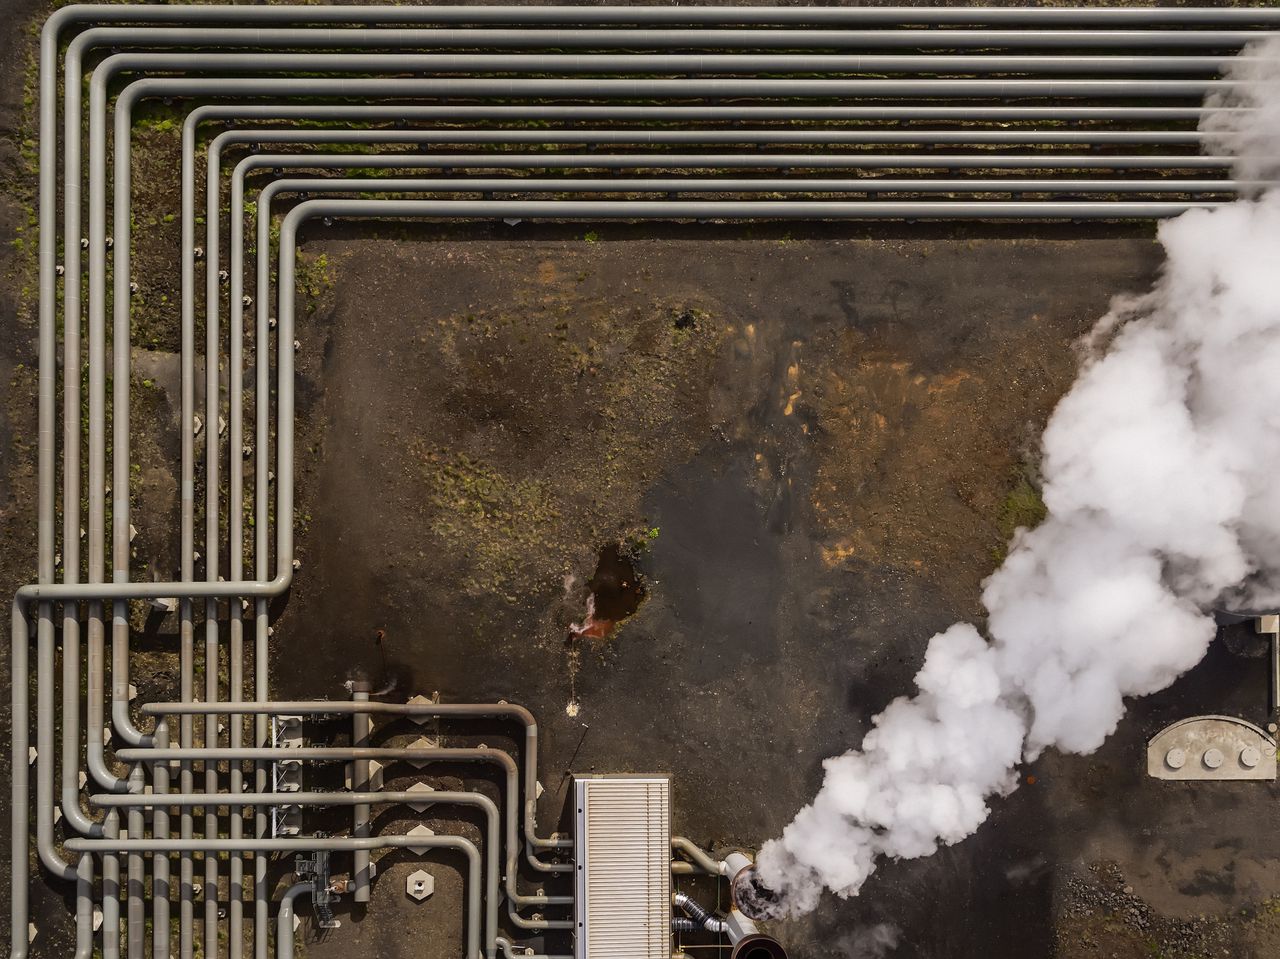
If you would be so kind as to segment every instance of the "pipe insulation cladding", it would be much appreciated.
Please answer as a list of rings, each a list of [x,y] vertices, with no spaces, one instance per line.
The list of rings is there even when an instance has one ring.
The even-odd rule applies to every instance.
[[[574,925],[573,840],[538,833],[537,724],[513,704],[387,704],[359,690],[352,702],[275,702],[271,697],[270,601],[288,592],[294,573],[294,275],[298,231],[309,218],[492,220],[1150,219],[1223,204],[1250,186],[1233,178],[1231,158],[1201,151],[1201,97],[1224,88],[1222,65],[1252,42],[1280,32],[1280,8],[1068,8],[661,6],[232,6],[66,5],[50,16],[41,34],[39,72],[39,338],[36,577],[12,601],[12,959],[29,955],[31,814],[39,868],[75,887],[76,957],[181,959],[292,954],[292,910],[309,889],[318,908],[333,891],[317,879],[277,890],[267,870],[273,853],[354,853],[353,898],[368,899],[371,849],[436,845],[466,859],[465,959],[515,954],[526,936],[567,951]],[[141,103],[162,97],[183,109],[179,210],[182,234],[172,267],[182,283],[179,566],[165,582],[139,581],[130,553],[130,380],[133,129]],[[463,837],[377,834],[369,807],[421,798],[371,785],[375,759],[490,763],[505,777],[498,803],[478,791],[432,792],[430,803],[475,806],[486,815],[480,850]],[[130,706],[130,601],[173,606],[181,663],[171,702]],[[524,738],[517,757],[501,749],[370,747],[373,722],[409,716],[511,722]],[[272,809],[309,811],[350,805],[350,836],[276,835]],[[354,765],[350,793],[278,792],[277,773],[330,761]],[[316,748],[277,740],[291,717],[346,716],[353,745]],[[242,210],[253,172],[255,242],[247,245]],[[270,203],[281,193],[313,196],[292,206],[277,225]],[[224,158],[234,216],[223,222]],[[28,779],[33,719],[35,796]],[[534,877],[552,892],[524,892]]]

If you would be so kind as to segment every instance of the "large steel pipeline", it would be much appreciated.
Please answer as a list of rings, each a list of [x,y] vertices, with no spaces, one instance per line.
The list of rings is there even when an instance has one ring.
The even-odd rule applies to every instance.
[[[26,603],[39,599],[37,641],[39,650],[38,695],[44,697],[52,682],[52,600],[66,600],[64,613],[64,653],[76,652],[74,660],[68,655],[64,662],[64,706],[69,699],[78,711],[78,694],[74,690],[78,687],[78,669],[79,669],[78,648],[71,645],[79,627],[78,613],[74,610],[79,601],[87,599],[90,602],[90,657],[89,729],[88,730],[90,772],[108,789],[130,789],[129,782],[122,780],[106,766],[105,754],[91,746],[96,736],[92,722],[102,718],[101,608],[104,602],[113,602],[113,709],[111,710],[117,734],[140,751],[151,749],[156,745],[131,723],[127,710],[127,693],[122,697],[118,691],[127,684],[127,622],[124,615],[121,600],[135,596],[177,596],[182,604],[184,624],[191,624],[190,601],[195,597],[255,597],[255,629],[262,640],[258,646],[258,669],[255,670],[255,693],[261,702],[267,701],[265,643],[266,615],[264,598],[287,588],[292,566],[284,567],[282,557],[290,557],[291,553],[280,548],[287,544],[291,550],[292,540],[285,529],[289,513],[285,510],[276,511],[281,520],[277,527],[277,574],[273,580],[267,580],[267,550],[265,536],[265,524],[258,525],[256,580],[243,581],[237,576],[230,583],[217,583],[211,577],[203,584],[193,582],[188,559],[191,550],[183,549],[183,565],[185,566],[180,581],[155,585],[130,584],[122,580],[128,580],[127,539],[122,540],[121,529],[127,529],[127,523],[121,523],[122,518],[128,518],[128,469],[123,473],[124,483],[115,482],[113,500],[113,576],[116,582],[111,584],[101,583],[101,560],[98,560],[96,577],[94,556],[101,557],[105,537],[101,533],[105,504],[101,490],[104,489],[102,442],[105,433],[100,426],[95,434],[94,423],[102,424],[105,411],[99,398],[95,404],[95,396],[101,397],[104,384],[104,323],[95,324],[95,318],[104,315],[105,297],[105,258],[100,247],[102,231],[95,229],[94,211],[100,208],[92,202],[94,179],[91,170],[90,275],[90,437],[96,437],[97,443],[90,441],[90,526],[92,531],[96,515],[98,523],[96,536],[90,535],[90,574],[85,584],[78,583],[79,559],[77,551],[74,562],[68,562],[63,587],[52,586],[52,553],[46,555],[45,547],[53,543],[52,506],[55,491],[51,481],[53,476],[52,417],[55,382],[48,361],[56,347],[56,331],[45,323],[46,316],[52,316],[52,297],[47,295],[51,288],[53,258],[47,255],[56,247],[53,241],[54,230],[45,228],[56,224],[56,211],[53,210],[52,176],[45,152],[49,138],[42,137],[42,183],[41,183],[41,360],[40,400],[40,423],[41,423],[40,482],[40,582],[19,592],[14,607],[15,648],[14,648],[15,695],[14,706],[15,730],[14,731],[15,758],[20,753],[25,760],[27,710],[24,690],[20,694],[17,687],[18,674],[26,675],[26,649],[18,649],[24,642],[29,617]],[[1001,11],[957,10],[935,11],[925,9],[899,11],[891,8],[860,8],[855,10],[796,11],[795,9],[773,10],[769,8],[751,8],[745,13],[732,9],[679,8],[678,10],[660,8],[517,8],[515,11],[506,8],[420,8],[407,11],[405,8],[305,8],[303,11],[289,8],[237,8],[234,14],[219,8],[109,8],[100,12],[97,8],[67,7],[49,21],[42,41],[41,93],[52,94],[52,68],[48,65],[56,59],[59,29],[69,24],[98,20],[131,23],[179,22],[214,23],[234,18],[251,22],[345,23],[360,22],[668,23],[967,23],[1017,24],[1017,23],[1058,24],[1058,23],[1169,24],[1273,24],[1279,21],[1265,11],[1256,16],[1241,16],[1258,11],[1214,11],[1215,14],[1224,14],[1220,19],[1206,18],[1203,11],[1178,11],[1176,16],[1165,17],[1170,11],[1115,11],[1115,10],[1064,11],[1018,10],[1016,8]],[[846,217],[852,216],[1013,216],[1022,217],[1067,216],[1166,216],[1187,204],[1139,202],[1138,203],[1094,202],[1094,203],[1000,204],[1000,203],[947,202],[950,212],[937,211],[938,204],[887,202],[887,203],[823,203],[763,204],[721,203],[714,204],[653,204],[614,201],[607,209],[599,204],[557,204],[552,202],[536,203],[528,215],[574,216],[575,214],[606,218],[621,216],[624,218],[700,215],[693,211],[707,211],[711,207],[716,209],[707,215],[725,218],[750,217]],[[762,81],[752,86],[752,81],[712,81],[710,83],[700,83],[696,81],[679,81],[680,90],[688,96],[717,97],[752,90],[756,96],[808,96],[841,91],[844,95],[855,92],[872,92],[884,96],[912,96],[927,91],[948,97],[1000,92],[1001,95],[1043,93],[1051,96],[1120,96],[1123,95],[1113,81],[1082,81],[1078,83],[1028,81],[1012,81],[1014,85],[1001,81],[947,81],[940,84],[937,81],[832,81],[843,86],[815,86],[807,81]],[[116,337],[113,339],[113,352],[119,362],[121,353],[125,354],[124,396],[121,397],[121,378],[115,377],[118,405],[113,403],[113,452],[128,448],[128,417],[127,417],[127,349],[122,349],[121,341],[127,342],[128,335],[127,287],[128,271],[121,268],[122,262],[127,265],[128,243],[115,245],[114,307]],[[514,87],[512,81],[502,81],[496,86],[488,80],[461,80],[457,82],[422,81],[416,85],[415,95],[436,95],[464,90],[478,95],[522,96],[571,96],[586,92],[588,86],[574,81],[545,81],[537,78],[522,78]],[[68,441],[67,446],[76,446],[74,454],[65,451],[67,465],[66,486],[64,486],[64,502],[73,503],[77,519],[80,512],[79,498],[70,496],[71,477],[78,475],[78,459],[73,461],[72,456],[78,457],[79,428],[78,414],[72,415],[72,377],[66,377],[67,410],[64,411],[64,438]],[[359,205],[370,201],[325,201],[346,204],[332,208],[336,215],[378,216],[392,213],[411,216],[435,216],[434,207],[419,205],[431,201],[402,201],[411,204],[400,213],[399,201],[381,201],[376,209]],[[1198,114],[1196,107],[1069,107],[1062,118],[1085,116],[1096,110],[1098,118],[1103,118],[1103,111],[1109,111],[1115,119],[1129,111],[1134,118],[1143,111],[1164,111],[1166,120],[1178,114],[1179,118],[1191,118]],[[627,82],[593,81],[591,96],[642,95],[636,90],[644,93],[676,92],[673,82],[645,81],[637,87],[634,81]],[[188,414],[194,404],[185,402],[191,385],[191,378],[184,375],[184,424],[183,437],[184,535],[187,529],[188,476],[195,477],[190,470],[195,466],[185,427],[191,423]],[[474,69],[481,63],[514,65],[526,61],[542,61],[544,64],[555,62],[558,72],[582,69],[582,65],[599,61],[588,61],[584,57],[561,58],[551,61],[547,57],[513,58],[513,57],[471,60]],[[1158,87],[1164,96],[1186,97],[1212,87],[1188,85],[1181,81],[1147,83],[1147,87],[1128,85],[1130,93],[1145,91],[1154,92]],[[18,763],[15,763],[15,797],[21,795],[23,801],[15,802],[14,822],[22,826],[21,842],[26,843],[26,774],[19,775]],[[72,871],[45,842],[40,842],[42,860],[57,872],[69,878],[83,872],[84,856],[81,865]],[[932,58],[932,67],[939,70],[946,69],[949,63],[960,69],[966,59],[974,69],[966,72],[981,72],[983,68],[996,69],[996,62],[980,62],[982,58]],[[117,135],[116,163],[117,204],[115,221],[118,239],[120,235],[121,205],[120,180],[127,182],[127,153],[121,168],[120,137]],[[207,610],[206,655],[213,657],[215,664],[219,655],[219,633],[216,625],[216,610]],[[300,88],[289,90],[279,85],[275,90],[281,95],[343,95],[348,93],[362,80],[338,81],[332,94],[317,94],[314,81],[309,94]],[[731,66],[744,69],[757,69],[746,66],[763,58],[715,58],[713,56],[702,59],[707,69],[728,69]],[[79,325],[73,330],[69,322],[65,338],[67,356],[74,359],[67,369],[80,368]],[[95,837],[106,835],[106,841],[112,841],[109,834],[115,830],[109,818],[104,826],[85,820],[82,812],[78,820],[68,816],[67,820],[72,826],[83,826]],[[503,204],[490,204],[482,207],[467,206],[465,203],[448,206],[448,213],[442,215],[460,214],[484,216],[499,208],[514,208]],[[150,67],[177,70],[191,69],[192,57],[163,59],[166,55],[152,55]],[[291,421],[282,417],[277,422],[280,453],[277,453],[282,477],[288,465],[283,453],[291,448],[284,439],[284,434],[291,432],[291,427],[286,426]],[[79,158],[77,153],[73,164],[68,153],[67,182],[75,181],[74,222],[79,222]],[[42,128],[52,130],[56,123],[56,104],[51,96],[43,97],[41,107]],[[25,858],[21,870],[17,858],[18,830],[15,829],[15,916],[18,914],[18,879],[20,870],[23,888],[23,914],[25,915]],[[630,61],[634,69],[642,65],[686,63],[690,58],[667,58],[660,61],[651,56],[635,56]],[[833,71],[851,63],[849,57],[801,58],[806,65],[825,63]],[[194,662],[186,640],[188,626],[183,625],[184,680],[182,689],[183,699],[190,700],[191,691],[187,682],[185,667]],[[219,549],[216,521],[213,525],[206,514],[208,555],[215,555]],[[104,860],[104,876],[113,875],[118,863],[117,855],[128,850],[117,843],[115,854],[107,854]],[[210,336],[207,351],[206,368],[217,368],[213,360],[221,350],[218,336]],[[389,81],[380,95],[395,97],[397,87],[401,96],[413,81]],[[1198,57],[1199,66],[1187,58],[1177,58],[1181,63],[1165,65],[1176,70],[1199,70],[1207,61]],[[70,558],[72,555],[70,543],[78,538],[71,534],[79,525],[73,526],[69,515],[63,517],[67,543],[63,546]],[[209,440],[206,469],[216,469],[219,447],[216,439]],[[99,123],[96,130],[90,129],[90,151],[92,165],[93,153],[103,138],[105,125]],[[280,351],[281,395],[288,391],[286,373],[290,372],[285,356],[288,350]],[[139,895],[130,893],[131,931],[138,926]],[[69,109],[66,116],[67,132],[74,128],[78,139],[80,133],[78,105],[74,113]],[[207,298],[211,301],[210,317],[218,315],[216,284],[207,284]],[[68,770],[65,762],[63,771],[64,803],[70,797],[78,808],[78,794],[67,789]],[[64,250],[67,259],[67,289],[71,288],[72,270],[69,261],[77,244],[69,242]],[[1193,136],[1147,137],[1146,140],[1163,142],[1195,142]],[[135,888],[140,862],[130,853],[130,890]],[[189,359],[194,354],[194,344],[188,342],[187,329],[184,322],[184,373]],[[260,921],[266,914],[262,887],[255,883],[255,898],[258,906]],[[608,108],[584,107],[574,103],[561,109],[600,110],[596,118],[609,119]],[[207,69],[234,68],[235,55],[224,57],[217,65],[210,63]],[[462,64],[468,57],[435,58],[429,61],[424,57],[421,62]],[[67,191],[67,221],[68,227],[73,223],[73,196],[70,190]],[[975,116],[1002,110],[1025,110],[1026,108],[978,107]],[[74,276],[75,306],[77,310],[80,283],[78,257]],[[111,902],[104,902],[104,906],[111,906],[112,915],[116,914],[117,879],[112,879],[113,892]],[[1051,46],[1043,37],[1033,42],[1019,38],[1015,45],[1036,47],[1037,44]],[[801,110],[808,109],[815,118],[821,110],[860,109],[843,107],[800,107]],[[25,944],[20,942],[15,922],[14,955],[25,954]],[[924,67],[929,58],[904,57],[894,59]],[[234,96],[262,95],[250,92],[255,83],[252,81],[243,90],[228,90]],[[131,957],[139,949],[140,937],[131,933],[129,941]],[[218,410],[216,377],[211,377],[212,390],[206,390],[214,399],[213,409]],[[118,951],[118,940],[110,944],[104,937],[104,955]],[[1071,73],[1088,69],[1080,61],[1061,69]],[[885,59],[862,58],[862,64],[875,63],[883,68],[891,62]],[[231,622],[233,659],[236,656],[236,617]],[[750,48],[749,37],[732,41],[729,46]],[[77,83],[67,84],[68,103],[70,104],[73,85],[78,98],[78,70],[75,74]],[[190,780],[184,775],[180,777],[180,790],[191,792]],[[255,941],[255,950],[261,955],[265,949],[265,935]],[[1003,58],[1000,62],[1006,69],[1020,62],[1016,58]],[[820,137],[799,137],[798,142],[831,142]],[[777,44],[765,44],[764,47],[777,49],[791,49],[783,45],[783,38],[777,38]],[[345,62],[350,63],[353,69],[363,69],[355,65],[369,62],[358,58],[349,58]],[[265,404],[257,404],[260,427],[266,415]],[[206,691],[210,701],[220,694],[216,684]],[[933,111],[935,116],[947,116],[937,112],[947,107],[923,106],[924,111]],[[282,482],[278,493],[281,503],[288,502],[291,505],[291,493],[286,501]],[[832,48],[847,48],[856,46],[855,42],[833,43]],[[773,65],[783,67],[785,64],[802,61],[783,59],[775,59]],[[634,161],[615,163],[616,167],[636,169]],[[120,462],[127,464],[127,458],[116,460],[114,476],[118,481]],[[216,817],[206,824],[216,834],[219,828]],[[484,163],[484,155],[470,154],[471,162]],[[68,753],[68,734],[64,724],[64,754]],[[463,45],[465,39],[459,30],[453,41]],[[587,48],[597,41],[583,38],[580,45]],[[908,170],[920,163],[919,154],[912,158]],[[991,14],[990,20],[965,19],[985,14]],[[259,363],[259,385],[263,385],[263,363]],[[41,745],[46,743],[46,730],[40,726]],[[215,497],[210,505],[215,516],[219,505]],[[1051,116],[1053,107],[1034,108]],[[633,43],[648,43],[650,38],[632,38]],[[1177,46],[1164,38],[1157,45],[1159,46]],[[513,42],[520,47],[534,47],[536,43]],[[206,925],[206,942],[212,941],[216,951],[216,939],[210,940],[208,925]],[[129,750],[124,750],[117,754],[117,759],[126,759]],[[939,36],[937,49],[949,49]],[[52,732],[47,733],[49,753],[52,749]],[[154,763],[158,780],[163,763]],[[214,276],[216,263],[209,263],[209,275]],[[282,304],[286,296],[286,287],[279,289]],[[699,161],[703,164],[712,157],[700,154]],[[105,216],[99,216],[96,226],[105,225]],[[266,298],[260,288],[257,295],[261,304]],[[78,410],[78,382],[73,385]],[[51,766],[47,794],[52,794]],[[118,60],[105,73],[118,66],[123,69],[122,61]],[[620,105],[619,110],[647,109]],[[726,114],[732,113],[737,107],[720,108]],[[303,45],[301,40],[280,41],[283,46],[291,42]],[[285,246],[280,247],[281,263],[286,256]],[[74,729],[70,737],[72,747],[77,743]],[[729,169],[738,160],[726,159],[725,162]],[[1196,165],[1186,160],[1186,165],[1178,169],[1189,169]],[[65,626],[74,623],[69,639]],[[98,643],[93,642],[96,617]],[[66,236],[75,237],[80,232],[68,230]],[[162,937],[157,930],[157,955]],[[811,45],[820,47],[819,38],[815,36]],[[238,686],[239,671],[230,685]],[[1209,42],[1190,44],[1188,46],[1209,46]],[[365,20],[364,17],[381,15],[381,19]],[[1076,14],[1078,17],[1064,19],[1063,14]],[[957,39],[957,49],[968,45]],[[77,50],[78,52],[90,44],[86,40]],[[266,451],[266,443],[259,443],[257,448]],[[892,47],[895,43],[886,38],[884,44]],[[1112,42],[1099,41],[1100,46],[1110,46]],[[266,436],[266,428],[260,430],[259,438]],[[116,58],[110,57],[104,62],[104,67]],[[434,184],[424,184],[425,189],[434,189]],[[96,353],[99,362],[93,363],[92,355]],[[648,142],[663,142],[661,136]],[[184,217],[184,235],[189,218]],[[44,791],[44,776],[38,777]],[[285,412],[285,404],[281,401],[280,412]],[[119,134],[119,112],[117,113],[117,134]],[[282,335],[285,317],[281,313]],[[1121,137],[1103,137],[1098,139],[1121,139]],[[334,35],[353,31],[333,31]],[[690,38],[688,44],[703,38]],[[233,942],[232,949],[238,950],[238,943]],[[104,923],[105,928],[112,928],[112,923]],[[237,698],[232,689],[229,698]],[[206,664],[206,674],[213,671]],[[217,776],[212,781],[217,790]],[[219,41],[219,43],[233,43],[232,40]],[[305,203],[295,211],[311,205]],[[611,55],[610,63],[619,58]],[[717,142],[712,134],[709,142]],[[231,448],[231,455],[235,456],[235,447]],[[385,67],[369,67],[369,69],[384,69]],[[1117,163],[1112,170],[1125,164]],[[1148,118],[1158,118],[1150,112]],[[1216,195],[1221,195],[1221,190],[1213,191]],[[123,509],[118,508],[123,497]],[[70,685],[72,679],[76,682],[76,687]],[[207,718],[215,714],[206,711]],[[679,135],[668,139],[680,140]],[[258,496],[259,506],[264,497]],[[813,14],[811,19],[805,19],[806,15]],[[341,57],[332,58],[335,64]],[[1198,186],[1189,189],[1193,194]],[[262,465],[257,468],[261,477]],[[257,341],[260,344],[265,341],[266,337]],[[17,720],[21,718],[21,732]],[[1050,60],[1042,61],[1048,67]],[[465,136],[457,142],[466,142]],[[989,165],[979,169],[995,168]],[[257,395],[266,395],[265,389]],[[689,65],[686,73],[694,69]],[[216,912],[212,915],[216,925]],[[189,42],[198,43],[195,37]],[[567,42],[566,46],[579,45]],[[184,283],[184,290],[191,285]],[[265,510],[258,514],[265,517]],[[1145,16],[1133,16],[1142,12]],[[90,841],[105,841],[99,838]]]

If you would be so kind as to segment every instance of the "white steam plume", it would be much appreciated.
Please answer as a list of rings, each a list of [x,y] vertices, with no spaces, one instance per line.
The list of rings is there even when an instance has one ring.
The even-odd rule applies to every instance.
[[[1158,692],[1201,659],[1216,629],[1204,610],[1218,601],[1255,609],[1280,602],[1280,304],[1280,86],[1280,42],[1268,41],[1234,65],[1235,92],[1212,99],[1204,127],[1212,150],[1234,152],[1238,178],[1274,181],[1245,199],[1211,210],[1192,210],[1158,229],[1167,260],[1152,292],[1118,299],[1088,339],[1081,376],[1053,413],[1043,437],[1044,497],[1049,516],[1037,529],[1018,531],[1004,564],[984,584],[988,639],[970,624],[957,624],[931,638],[914,696],[898,698],[876,717],[860,748],[825,761],[825,780],[816,798],[759,854],[758,873],[791,914],[812,910],[825,887],[844,897],[856,894],[882,857],[922,857],[972,834],[989,814],[988,800],[1015,789],[1017,764],[1049,747],[1082,754],[1096,750],[1122,719],[1125,697]]]
[[[835,954],[846,959],[885,959],[897,950],[900,938],[900,929],[886,922],[871,926],[861,927],[839,938],[835,944]]]

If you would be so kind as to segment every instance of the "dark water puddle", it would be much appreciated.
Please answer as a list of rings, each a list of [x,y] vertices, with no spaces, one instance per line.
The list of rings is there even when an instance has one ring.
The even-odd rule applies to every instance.
[[[589,592],[584,620],[570,627],[570,640],[608,638],[620,623],[635,613],[646,596],[645,586],[631,559],[618,544],[609,544],[601,550],[596,571],[587,584]]]

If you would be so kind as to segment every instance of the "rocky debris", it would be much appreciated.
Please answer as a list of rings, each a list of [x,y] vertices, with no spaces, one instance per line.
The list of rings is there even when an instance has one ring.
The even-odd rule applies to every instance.
[[[1115,862],[1105,861],[1091,864],[1086,873],[1066,877],[1058,907],[1056,955],[1064,957],[1085,956],[1109,957],[1155,956],[1167,959],[1205,959],[1238,955],[1241,936],[1259,931],[1248,928],[1260,918],[1275,913],[1275,904],[1270,903],[1259,909],[1243,909],[1230,916],[1167,917],[1157,912],[1134,891]]]

